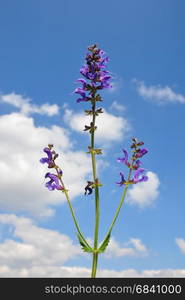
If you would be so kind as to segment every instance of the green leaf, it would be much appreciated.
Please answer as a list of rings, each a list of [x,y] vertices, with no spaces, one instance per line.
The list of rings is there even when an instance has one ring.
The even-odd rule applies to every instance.
[[[92,253],[93,251],[93,249],[86,244],[86,243],[80,234],[77,234],[78,239],[82,249],[83,249],[84,252]]]
[[[103,253],[106,249],[109,243],[111,234],[109,233],[101,245],[98,250],[98,253]]]

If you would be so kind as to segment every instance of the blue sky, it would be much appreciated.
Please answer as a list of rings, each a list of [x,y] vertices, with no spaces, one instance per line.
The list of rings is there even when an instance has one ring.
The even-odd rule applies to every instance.
[[[0,35],[1,39],[0,58],[0,131],[1,145],[0,166],[2,174],[0,204],[0,276],[28,277],[35,276],[44,276],[83,277],[88,276],[92,260],[86,255],[81,255],[74,232],[74,227],[65,198],[58,193],[47,191],[44,186],[44,175],[47,170],[45,166],[38,164],[39,158],[43,156],[42,149],[50,142],[54,143],[60,154],[58,161],[62,166],[73,204],[83,231],[87,237],[92,238],[94,219],[94,197],[83,197],[85,182],[91,178],[89,159],[85,152],[89,144],[88,135],[81,132],[84,125],[83,110],[88,108],[85,104],[76,104],[76,97],[72,92],[77,86],[75,80],[79,78],[79,69],[83,64],[87,46],[96,42],[110,57],[108,68],[113,76],[113,89],[102,93],[104,100],[102,104],[104,111],[97,133],[97,146],[103,146],[104,154],[99,160],[99,175],[103,184],[101,191],[100,241],[108,228],[121,195],[121,189],[115,185],[121,170],[126,172],[125,168],[116,162],[116,158],[122,155],[122,149],[129,147],[131,138],[135,136],[144,141],[149,152],[143,159],[143,165],[149,173],[149,181],[144,184],[139,184],[130,191],[113,232],[112,240],[107,255],[101,256],[99,262],[99,276],[111,277],[138,276],[185,276],[185,262],[184,173],[184,144],[185,82],[184,66],[185,62],[184,17],[185,1],[166,0],[96,1],[91,3],[84,0],[25,1],[17,0],[13,2],[8,0],[0,5]],[[12,248],[16,249],[16,255],[12,252]]]

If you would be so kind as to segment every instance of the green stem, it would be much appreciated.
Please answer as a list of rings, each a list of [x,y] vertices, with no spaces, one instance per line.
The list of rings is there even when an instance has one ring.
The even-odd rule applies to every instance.
[[[128,188],[128,184],[124,190],[123,195],[122,195],[120,203],[117,209],[114,217],[112,222],[106,235],[106,237],[110,234],[118,217],[119,214],[122,206],[124,202],[126,194]]]
[[[64,189],[64,191],[63,191],[65,195],[68,202],[69,206],[74,222],[75,225],[79,235],[80,235],[81,238],[88,248],[92,248],[91,247],[88,243],[84,237],[84,236],[81,231],[76,218],[73,207],[72,206],[68,193],[68,192],[65,188],[65,186],[62,179],[60,177],[60,181]],[[58,174],[58,169],[57,172]]]
[[[96,252],[93,253],[93,258],[92,269],[91,278],[95,278],[96,276],[97,267],[98,257],[98,253]]]
[[[96,164],[95,153],[93,152],[94,146],[94,129],[91,133],[91,145],[92,153],[91,151],[92,164],[93,178],[95,185],[95,219],[94,238],[94,243],[92,269],[91,277],[96,277],[97,264],[98,260],[98,252],[96,251],[98,247],[98,243],[99,227],[99,219],[100,215],[99,204],[99,188],[96,184],[98,183],[96,171]],[[93,114],[93,121],[92,119],[93,129],[95,126],[95,119],[96,117],[95,112],[96,108],[96,104],[95,102],[92,106]]]
[[[128,188],[129,184],[127,184],[125,188],[121,198],[120,203],[117,209],[112,222],[103,241],[101,245],[100,244],[100,248],[101,246],[111,233],[115,223],[117,219],[120,212],[122,206],[124,202]],[[130,169],[127,181],[127,183],[130,179],[132,171],[132,169]]]

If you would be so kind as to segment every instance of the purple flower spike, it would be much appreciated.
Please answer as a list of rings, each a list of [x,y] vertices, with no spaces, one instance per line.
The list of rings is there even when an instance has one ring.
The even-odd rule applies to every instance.
[[[146,170],[141,168],[137,170],[135,174],[133,179],[133,183],[136,183],[146,181],[148,180],[148,176],[142,175],[145,171]]]
[[[122,181],[118,182],[115,183],[121,186],[124,184],[125,184],[126,180],[125,181],[124,174],[121,172],[120,171],[121,180]]]
[[[127,165],[130,170],[128,175],[128,179],[126,181],[122,173],[120,173],[121,177],[121,181],[116,183],[120,185],[120,186],[124,184],[126,185],[131,184],[135,184],[139,182],[143,182],[148,180],[148,177],[142,173],[146,172],[145,171],[145,169],[141,168],[140,169],[141,163],[141,162],[138,158],[142,157],[144,155],[148,152],[148,150],[144,148],[143,149],[137,148],[145,143],[141,142],[139,142],[136,138],[132,138],[133,143],[132,143],[131,147],[133,154],[129,163],[128,158],[128,154],[126,150],[122,149],[124,156],[123,158],[118,158],[117,161],[120,162],[125,163],[123,164]],[[131,178],[132,174],[134,176]]]
[[[106,88],[110,88],[111,86],[109,82],[111,78],[110,73],[106,70],[105,70],[107,62],[109,61],[109,58],[105,56],[105,52],[97,47],[97,45],[93,45],[89,47],[88,48],[89,52],[87,54],[85,58],[86,62],[80,69],[80,72],[85,78],[86,79],[80,78],[76,81],[82,83],[83,87],[82,89],[80,88],[75,90],[75,93],[79,93],[82,97],[77,100],[78,104],[79,102],[88,101],[94,101],[96,92],[99,90],[105,89]],[[87,92],[87,95],[84,95],[85,92]]]
[[[52,174],[48,172],[47,174],[46,172],[45,178],[49,178],[51,180],[49,181],[44,185],[51,191],[55,189],[59,190],[63,190],[63,187],[59,184],[59,180],[57,176],[58,175]]]

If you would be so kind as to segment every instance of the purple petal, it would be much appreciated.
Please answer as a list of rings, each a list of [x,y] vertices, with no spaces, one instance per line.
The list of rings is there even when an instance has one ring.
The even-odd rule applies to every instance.
[[[92,188],[90,187],[85,187],[85,195],[86,195],[88,191],[88,195],[92,194]]]
[[[86,77],[88,78],[88,76],[87,76],[89,71],[89,67],[86,65],[84,66],[80,69],[80,73]]]
[[[103,51],[102,48],[99,52],[100,57],[101,56],[105,55],[105,51]]]
[[[147,181],[148,179],[148,177],[144,175],[140,178],[139,178],[141,174],[143,174],[145,171],[146,170],[141,168],[139,169],[135,172],[135,173],[134,177],[133,182],[136,183],[144,181]]]
[[[148,180],[148,176],[142,176],[142,181],[147,181]]]
[[[52,174],[48,172],[47,174],[46,172],[45,178],[50,178],[50,181],[45,184],[46,187],[50,190],[55,190],[53,189],[62,190],[62,186],[59,184],[59,180],[57,176],[58,175]]]
[[[147,153],[148,151],[148,150],[144,148],[140,150],[142,151],[141,152],[143,155]]]
[[[117,162],[119,162],[124,163],[125,159],[126,158],[117,158]]]
[[[85,90],[81,88],[76,88],[74,92],[75,93],[79,94],[83,97],[87,96],[86,95]]]
[[[107,81],[112,77],[110,75],[105,75],[107,76],[100,77],[100,81],[105,82],[103,81]]]
[[[45,178],[49,178],[48,177],[50,178],[51,173],[49,172],[45,174]]]
[[[51,191],[55,189],[55,186],[53,185],[53,181],[51,180],[44,185]]]
[[[42,158],[39,160],[42,164],[50,162],[49,161],[49,159],[47,158]]]
[[[148,151],[147,149],[143,148],[144,149],[140,149],[139,152],[138,151],[135,155],[136,158],[139,158],[146,154]]]
[[[121,186],[126,182],[124,176],[125,175],[121,172],[120,171],[121,181],[119,182],[117,182],[115,183]]]
[[[43,151],[48,155],[48,159],[51,160],[52,160],[52,154],[51,150],[47,147],[46,148],[45,147]]]
[[[125,156],[125,161],[128,161],[128,152],[124,149],[121,150],[124,152]]]
[[[122,162],[126,164],[128,163],[128,152],[124,149],[121,150],[124,152],[125,156],[126,157],[120,158],[117,159],[118,162]]]
[[[141,168],[139,169],[135,172],[134,178],[136,178],[137,179],[145,170],[146,169]]]
[[[85,79],[81,78],[80,78],[76,80],[76,82],[80,82],[84,84],[86,84],[87,83]]]

